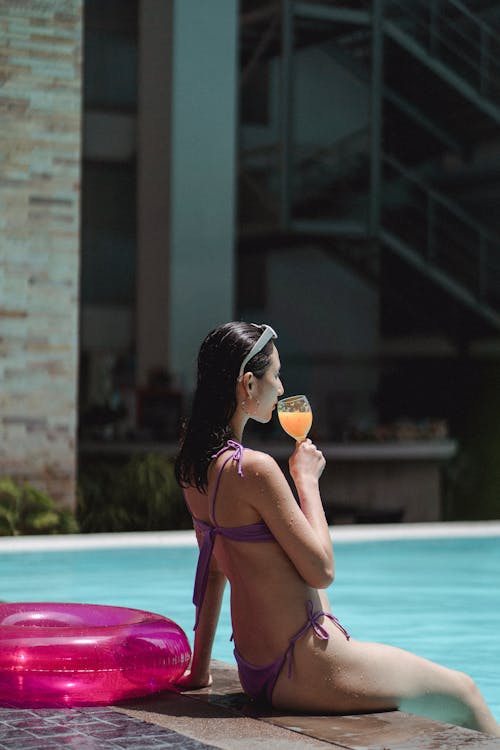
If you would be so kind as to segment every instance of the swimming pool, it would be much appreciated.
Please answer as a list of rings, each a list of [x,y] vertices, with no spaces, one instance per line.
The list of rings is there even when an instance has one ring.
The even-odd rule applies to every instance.
[[[356,639],[391,643],[471,674],[478,683],[496,717],[500,718],[500,536],[490,536],[500,530],[490,525],[485,534],[464,536],[436,535],[436,526],[426,526],[423,538],[384,538],[383,530],[334,529],[336,560],[336,581],[329,590],[333,611]],[[192,533],[180,535],[113,535],[111,547],[105,548],[105,535],[95,541],[90,537],[19,540],[0,540],[0,601],[61,601],[88,602],[133,607],[163,613],[183,626],[191,641],[193,623],[192,584],[197,555]],[[215,658],[233,662],[227,590],[213,652]],[[398,527],[399,536],[414,536],[419,527]]]

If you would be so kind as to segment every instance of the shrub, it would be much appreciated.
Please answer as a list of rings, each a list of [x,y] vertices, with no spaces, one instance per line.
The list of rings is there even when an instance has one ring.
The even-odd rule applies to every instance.
[[[445,520],[483,520],[500,518],[500,403],[500,365],[495,363],[479,366],[476,362],[473,373],[469,375],[465,392],[467,396],[460,405],[463,413],[462,421],[463,425],[460,436],[460,448],[455,458],[447,467],[444,486],[445,512]]]
[[[18,483],[9,478],[0,478],[0,536],[11,536],[37,534],[73,533],[78,532],[78,525],[72,511],[67,508],[61,508],[49,494],[27,483]]]
[[[143,456],[135,457],[125,464],[107,463],[90,464],[80,469],[77,514],[81,530],[89,532],[145,531],[190,528],[192,523],[180,489],[176,482],[172,462],[163,456],[155,454],[147,454]]]

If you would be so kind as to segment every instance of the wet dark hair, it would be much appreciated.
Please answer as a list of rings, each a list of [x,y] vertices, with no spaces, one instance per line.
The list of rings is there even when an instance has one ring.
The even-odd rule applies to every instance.
[[[224,446],[228,439],[233,437],[229,423],[236,410],[236,384],[242,362],[265,328],[242,322],[230,322],[219,327],[210,332],[202,343],[199,352],[197,382],[192,404],[191,414],[183,430],[180,449],[175,462],[175,472],[177,480],[182,487],[194,486],[202,492],[206,491],[208,467],[214,454]],[[257,378],[261,378],[269,366],[274,344],[272,340],[246,364],[244,372],[251,371]]]

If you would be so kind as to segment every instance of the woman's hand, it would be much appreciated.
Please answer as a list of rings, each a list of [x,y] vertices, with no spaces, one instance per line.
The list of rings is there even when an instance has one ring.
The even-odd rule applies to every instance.
[[[202,675],[197,675],[189,669],[184,672],[184,674],[176,681],[175,685],[183,690],[192,690],[204,688],[212,685],[212,677],[210,673]]]
[[[289,460],[289,469],[294,482],[297,487],[305,483],[318,482],[325,467],[326,461],[321,451],[320,452],[308,437],[305,441],[296,444],[296,447]]]

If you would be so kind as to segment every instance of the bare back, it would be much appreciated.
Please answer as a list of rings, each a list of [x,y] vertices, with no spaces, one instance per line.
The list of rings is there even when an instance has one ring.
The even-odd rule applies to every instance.
[[[293,561],[280,544],[283,533],[294,538],[295,546],[301,543],[294,530],[300,510],[281,471],[275,462],[264,454],[245,448],[241,463],[242,477],[235,461],[229,461],[223,469],[213,505],[213,518],[209,512],[219,474],[226,459],[225,455],[220,456],[210,465],[207,492],[202,494],[195,488],[185,489],[186,500],[193,516],[210,525],[235,528],[265,522],[274,536],[274,541],[257,545],[249,541],[235,541],[218,535],[214,544],[213,561],[231,583],[231,610],[234,635],[238,647],[247,658],[257,663],[266,663],[286,648],[290,635],[303,623],[306,604],[311,599],[316,609],[320,608],[320,598],[316,589],[308,584],[299,573]],[[251,618],[247,615],[251,612],[256,616]],[[261,513],[263,504],[267,512]]]

